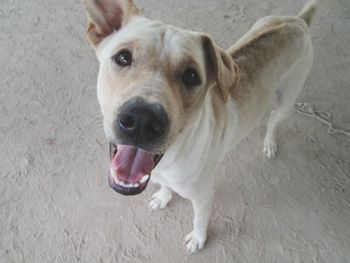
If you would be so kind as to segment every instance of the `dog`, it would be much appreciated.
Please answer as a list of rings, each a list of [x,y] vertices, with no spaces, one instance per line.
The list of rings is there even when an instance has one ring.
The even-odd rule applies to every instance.
[[[150,181],[160,185],[160,190],[153,195],[149,205],[153,210],[166,207],[174,192],[191,201],[194,209],[193,229],[185,238],[187,253],[194,253],[202,249],[206,241],[214,194],[216,170],[228,152],[252,130],[274,101],[275,105],[268,121],[266,135],[263,144],[263,152],[267,158],[273,159],[277,151],[275,135],[277,126],[289,115],[312,67],[313,53],[309,30],[317,5],[315,1],[309,2],[298,16],[269,16],[258,20],[246,34],[227,50],[222,49],[206,34],[189,31],[146,18],[131,0],[83,0],[88,18],[87,38],[95,51],[100,65],[97,83],[97,95],[104,121],[104,130],[109,143],[111,163],[108,172],[109,185],[117,192],[126,195],[140,194]]]

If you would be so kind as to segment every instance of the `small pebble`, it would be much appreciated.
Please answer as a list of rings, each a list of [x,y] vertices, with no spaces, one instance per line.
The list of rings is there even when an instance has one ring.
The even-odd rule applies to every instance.
[[[51,145],[55,142],[51,139],[46,139],[45,142],[47,145]]]

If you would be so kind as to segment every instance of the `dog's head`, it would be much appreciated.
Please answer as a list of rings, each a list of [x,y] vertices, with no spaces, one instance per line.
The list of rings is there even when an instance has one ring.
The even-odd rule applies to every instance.
[[[132,0],[84,0],[89,20],[87,35],[89,41],[94,48],[100,64],[98,79],[98,98],[104,118],[104,127],[106,136],[110,143],[111,165],[109,175],[109,182],[113,189],[123,194],[137,194],[144,190],[148,182],[151,171],[180,132],[188,125],[192,125],[191,119],[200,108],[209,89],[213,88],[224,103],[228,98],[236,82],[235,65],[231,57],[225,51],[221,49],[206,35],[187,31],[152,20],[143,17],[141,13]]]

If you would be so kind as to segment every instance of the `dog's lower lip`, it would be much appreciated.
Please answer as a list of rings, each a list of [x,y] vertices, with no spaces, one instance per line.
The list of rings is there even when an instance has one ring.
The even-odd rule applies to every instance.
[[[129,187],[121,185],[116,183],[116,179],[112,174],[110,170],[108,173],[108,181],[111,188],[115,191],[121,194],[129,196],[134,195],[140,194],[141,193],[145,190],[150,179],[148,176],[148,178],[145,182],[139,183],[137,187]]]

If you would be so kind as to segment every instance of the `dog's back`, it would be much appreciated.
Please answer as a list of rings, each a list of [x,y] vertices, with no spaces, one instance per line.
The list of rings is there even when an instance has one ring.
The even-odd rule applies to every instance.
[[[240,70],[240,83],[232,94],[235,105],[238,110],[238,119],[243,120],[239,134],[245,134],[256,125],[256,120],[263,116],[270,105],[275,93],[277,93],[277,103],[269,121],[266,137],[264,141],[264,153],[269,158],[274,158],[277,150],[275,139],[275,129],[277,125],[289,115],[311,69],[313,60],[313,51],[309,31],[310,25],[316,10],[316,1],[312,1],[305,6],[299,16],[268,16],[257,21],[247,33],[228,50],[228,51],[238,65]]]

